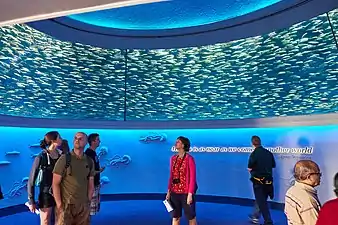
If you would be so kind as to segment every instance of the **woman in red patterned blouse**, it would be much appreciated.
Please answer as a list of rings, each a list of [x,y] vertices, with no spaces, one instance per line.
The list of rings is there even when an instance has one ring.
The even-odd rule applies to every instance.
[[[189,225],[196,225],[195,199],[194,196],[196,192],[197,187],[196,178],[196,170],[195,161],[193,157],[188,153],[190,149],[190,142],[188,138],[180,136],[176,139],[175,147],[179,153],[171,157],[170,164],[170,175],[167,195],[166,198],[171,204],[174,210],[172,212],[173,221],[172,224],[175,225],[179,225],[182,214],[182,209],[184,209],[185,215],[189,221]]]

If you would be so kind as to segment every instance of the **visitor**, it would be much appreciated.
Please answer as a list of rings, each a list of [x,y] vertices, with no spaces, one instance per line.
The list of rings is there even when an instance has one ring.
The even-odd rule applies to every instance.
[[[55,165],[61,154],[57,149],[61,145],[62,139],[57,131],[51,131],[46,134],[40,144],[42,151],[35,159],[31,170],[27,186],[28,197],[29,201],[29,208],[32,213],[35,213],[38,208],[40,212],[40,225],[46,225],[50,224],[53,216],[53,207],[55,207],[55,203],[52,191],[53,170]],[[35,186],[39,186],[38,203],[35,202]]]
[[[285,198],[285,212],[289,225],[293,224],[302,225],[315,225],[317,221],[321,205],[317,195],[317,190],[314,188],[320,184],[321,175],[319,167],[316,163],[310,160],[300,160],[295,164],[294,169],[294,175],[295,181],[294,185],[290,187],[286,193]]]
[[[175,147],[179,153],[171,157],[170,162],[170,175],[167,196],[166,194],[166,198],[170,203],[173,209],[172,214],[173,219],[172,222],[173,225],[180,225],[180,219],[182,216],[182,209],[184,209],[185,216],[189,221],[189,225],[196,225],[196,213],[195,209],[196,205],[195,198],[195,194],[197,190],[196,175],[196,170],[195,161],[193,157],[188,153],[190,149],[190,142],[188,138],[180,136],[176,139]]]
[[[338,172],[334,177],[334,192],[337,198],[336,198],[325,203],[321,209],[320,210],[317,221],[316,225],[337,225],[338,223],[338,178]]]
[[[260,215],[262,214],[264,221],[264,225],[273,225],[268,205],[268,196],[272,200],[274,196],[273,183],[273,175],[272,171],[276,166],[275,160],[273,154],[262,146],[260,137],[256,136],[252,136],[251,143],[254,148],[253,152],[250,155],[248,163],[248,169],[251,175],[250,179],[253,184],[253,188],[255,199],[255,211],[250,217],[252,223],[258,224]]]
[[[94,162],[84,154],[84,149],[87,143],[87,135],[81,131],[75,134],[73,145],[74,143],[74,149],[69,153],[61,156],[54,167],[53,188],[53,192],[56,203],[57,225],[67,225],[71,224],[82,225],[90,225],[90,211],[89,202],[91,201],[94,191]]]
[[[89,147],[85,152],[85,154],[93,160],[95,172],[94,173],[94,186],[95,186],[94,190],[94,194],[93,194],[90,206],[90,215],[92,216],[97,214],[100,210],[100,173],[104,172],[105,167],[100,167],[99,157],[98,156],[96,151],[100,144],[100,139],[99,134],[95,133],[88,135],[88,139]]]
[[[61,154],[66,154],[70,152],[70,148],[67,140],[66,139],[62,139],[62,142],[60,148],[59,146],[59,150],[63,153]]]

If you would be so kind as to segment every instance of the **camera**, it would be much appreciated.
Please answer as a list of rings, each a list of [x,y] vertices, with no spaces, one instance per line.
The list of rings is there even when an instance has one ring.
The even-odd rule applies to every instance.
[[[172,183],[175,184],[179,184],[180,183],[180,179],[178,177],[177,179],[173,179]]]

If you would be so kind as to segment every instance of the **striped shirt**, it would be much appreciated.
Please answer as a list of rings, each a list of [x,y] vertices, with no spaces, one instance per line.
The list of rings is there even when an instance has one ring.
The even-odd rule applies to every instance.
[[[296,181],[294,186],[290,187],[286,194],[285,199],[285,213],[287,217],[288,221],[288,225],[315,225],[316,223],[321,206],[318,198],[316,189],[309,185],[302,183]]]

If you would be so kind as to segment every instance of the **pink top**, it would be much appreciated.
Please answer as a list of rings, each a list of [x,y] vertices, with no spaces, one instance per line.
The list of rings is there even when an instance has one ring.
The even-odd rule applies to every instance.
[[[185,174],[187,185],[185,185],[186,188],[185,193],[190,193],[194,194],[196,191],[196,167],[194,158],[189,154],[186,154],[186,157],[187,165],[185,168]],[[170,162],[170,175],[168,185],[168,190],[172,191],[173,183],[172,185],[173,175],[173,168],[175,160],[177,156],[178,155],[175,155],[171,157]]]
[[[180,183],[172,183],[171,190],[171,192],[185,194],[183,193],[187,193],[187,186],[188,186],[187,182],[186,171],[188,164],[188,160],[186,156],[182,158],[177,155],[175,156],[174,163],[172,173],[172,178],[173,180],[178,179],[180,180]]]

